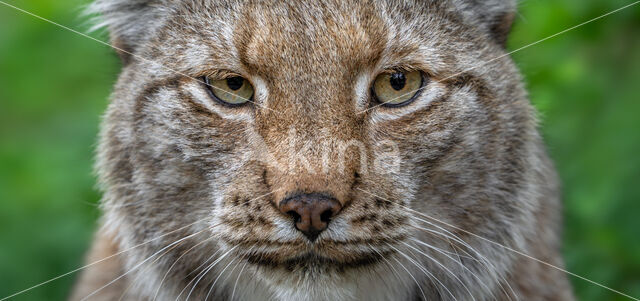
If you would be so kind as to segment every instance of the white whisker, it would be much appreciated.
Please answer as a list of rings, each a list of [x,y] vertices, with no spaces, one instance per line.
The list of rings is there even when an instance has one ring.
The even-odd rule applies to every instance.
[[[422,230],[433,233],[445,236],[446,237],[452,239],[468,249],[481,259],[477,261],[485,266],[490,273],[495,274],[499,279],[499,285],[501,289],[505,294],[511,298],[508,292],[502,286],[501,282],[504,282],[512,293],[518,301],[518,298],[513,289],[505,278],[497,271],[497,267],[490,261],[478,251],[458,236],[440,226],[415,216],[412,216],[412,218],[425,223],[445,232],[443,233],[435,230],[424,228],[417,226],[413,226]],[[410,209],[419,214],[426,216],[427,215],[422,214],[417,211]],[[472,256],[464,250],[461,251],[465,252],[467,255]]]
[[[232,294],[230,300],[231,301],[233,301],[235,294],[236,288],[239,280],[248,262],[249,261],[245,261],[245,262],[242,267],[236,279],[233,287]]]
[[[457,299],[448,288],[448,287],[443,284],[437,277],[430,272],[428,271],[417,262],[405,253],[394,247],[390,244],[387,243],[388,246],[393,249],[397,252],[402,255],[406,258],[423,272],[427,276],[432,278],[437,282],[446,290],[448,294],[454,298],[454,300],[458,300]]]
[[[225,271],[236,259],[234,258],[225,266],[215,279],[211,285],[211,286],[204,300],[206,301],[213,290],[213,289],[215,286],[215,285],[219,279]]]
[[[460,255],[454,245],[449,238],[449,236],[441,232],[430,229],[425,228],[418,226],[412,226],[417,229],[434,234],[437,234],[433,236],[444,239],[446,239],[449,244],[455,252],[452,252],[441,249],[434,246],[428,245],[432,248],[438,249],[440,251],[457,257],[460,262],[462,261],[462,258],[478,262],[480,262],[479,260],[475,258],[465,250],[460,250],[465,253],[464,255]]]
[[[181,291],[176,298],[176,301],[179,299],[179,298],[184,292],[191,284],[191,283],[197,279],[204,277],[209,271],[211,269],[219,262],[222,260],[231,252],[237,247],[235,246],[234,246],[218,258],[205,269],[199,273],[190,281],[187,284]]]
[[[423,299],[421,300],[427,300],[427,299],[421,285],[420,284],[417,280],[405,266],[395,257],[392,258],[406,271],[416,284],[419,289],[421,292]]]
[[[485,257],[472,247],[461,239],[458,236],[443,228],[430,222],[424,220],[414,216],[412,217],[415,218],[426,223],[431,225],[451,235],[451,238],[457,241],[475,253],[480,258],[485,261],[485,264],[490,265],[495,273],[501,278],[516,298],[517,301],[518,299],[517,295],[513,289],[505,278],[497,272],[497,268]],[[376,197],[382,200],[390,203],[395,204],[409,211],[434,220],[438,222],[465,232],[466,233],[471,233],[467,231],[444,222],[436,219],[413,209],[404,205],[399,202],[394,202],[382,197],[367,191],[360,188],[356,188],[359,190],[368,194]],[[473,235],[496,244],[496,243],[492,241],[477,235],[473,234]],[[503,247],[508,248],[508,247],[498,244]],[[505,292],[507,295],[509,294]]]
[[[142,246],[148,244],[161,238],[166,236],[189,227],[199,222],[201,222],[210,218],[207,217],[176,229],[151,239],[138,244],[126,249],[93,262],[55,277],[23,290],[15,293],[0,300],[1,301],[6,300],[44,285],[77,272],[95,265],[132,250]]]
[[[122,301],[124,297],[128,292],[140,278],[143,274],[153,267],[153,263],[154,264],[167,254],[181,244],[177,244],[167,250],[162,254],[155,259],[145,268],[143,272],[138,274],[129,284],[123,292],[118,300],[118,301]]]
[[[103,286],[94,291],[88,295],[81,299],[81,301],[85,301],[86,300],[90,297],[94,295],[110,285],[114,283],[136,269],[149,260],[168,248],[178,243],[194,236],[200,233],[205,230],[202,230],[187,236],[174,242],[158,251],[129,270]]]
[[[495,297],[495,295],[492,291],[480,278],[477,274],[472,271],[467,267],[460,261],[457,261],[452,257],[448,255],[440,249],[418,240],[414,238],[412,238],[413,241],[417,243],[421,244],[438,252],[442,254],[453,261],[454,262],[458,263],[461,267],[467,271],[485,288],[487,292],[491,294]]]
[[[153,299],[151,300],[155,301],[156,300],[163,283],[170,272],[173,268],[178,262],[183,257],[195,248],[200,245],[213,238],[213,236],[209,238],[208,238],[193,246],[178,257],[165,273],[159,284]]]
[[[371,245],[369,243],[369,247],[382,258],[385,263],[393,270],[394,274],[398,280],[402,281],[402,279],[400,276],[400,274],[392,264],[376,249]]]
[[[193,292],[198,284],[209,272],[215,265],[215,263],[213,263],[205,270],[198,274],[197,279],[189,291],[185,300],[188,300],[190,296]]]
[[[196,221],[153,238],[116,253],[103,258],[55,277],[17,292],[4,298],[0,299],[2,301],[9,299],[34,289],[52,282],[77,272],[98,264],[132,250],[148,244],[154,241],[158,240],[171,234],[182,230],[192,226],[200,222],[210,219],[210,217],[208,216],[204,218]],[[265,196],[266,196],[274,193],[282,189],[275,189],[275,190],[252,199],[245,202],[246,203],[257,200]],[[214,227],[218,225],[214,225]]]
[[[185,279],[190,276],[194,273],[198,272],[199,273],[196,275],[200,275],[200,272],[201,272],[203,267],[205,266],[208,267],[209,262],[221,251],[219,250],[218,250],[215,252],[209,257],[204,261],[197,267],[186,275],[184,278]],[[199,272],[197,271],[201,271]]]
[[[245,268],[248,263],[248,261],[245,261],[236,279],[234,284],[230,301],[233,301],[234,295],[235,295],[236,287],[240,278],[241,275]],[[255,247],[251,247],[248,252],[247,252],[243,258],[244,259],[251,253],[254,248]]]
[[[472,300],[475,300],[475,298],[471,292],[462,280],[454,273],[451,270],[441,263],[436,259],[430,256],[424,252],[412,246],[405,242],[401,242],[406,246],[411,248],[429,259],[434,262],[443,269],[453,276],[463,287],[468,293],[471,297]]]

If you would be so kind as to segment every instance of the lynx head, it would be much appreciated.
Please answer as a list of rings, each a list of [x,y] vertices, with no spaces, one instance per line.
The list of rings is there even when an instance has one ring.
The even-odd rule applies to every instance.
[[[351,1],[97,0],[91,10],[100,13],[124,64],[103,124],[98,159],[106,227],[116,233],[122,249],[156,239],[126,255],[129,268],[156,254],[159,258],[151,267],[134,271],[148,280],[139,287],[142,295],[170,298],[205,295],[243,300],[264,289],[261,299],[304,300],[364,300],[364,295],[383,300],[486,298],[509,294],[505,280],[513,263],[511,254],[501,248],[458,229],[465,229],[505,245],[526,247],[532,232],[541,230],[535,219],[539,198],[555,188],[550,184],[541,192],[547,168],[536,131],[536,124],[517,72],[503,48],[515,8],[514,0],[390,1]]]

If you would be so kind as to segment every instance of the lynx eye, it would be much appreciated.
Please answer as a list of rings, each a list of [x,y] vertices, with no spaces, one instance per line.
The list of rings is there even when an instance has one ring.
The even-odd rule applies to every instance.
[[[373,96],[377,102],[384,106],[391,107],[395,107],[407,105],[413,101],[419,93],[423,85],[423,74],[419,71],[393,71],[389,73],[383,73],[377,76],[372,87]]]
[[[227,105],[236,106],[241,105],[252,100],[254,89],[250,82],[244,78],[239,76],[235,76],[219,80],[212,80],[208,77],[203,78],[207,86],[208,90],[213,98],[222,103]]]

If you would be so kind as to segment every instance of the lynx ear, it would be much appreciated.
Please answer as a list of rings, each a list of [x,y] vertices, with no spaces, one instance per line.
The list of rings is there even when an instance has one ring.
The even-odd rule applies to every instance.
[[[110,33],[110,42],[116,49],[124,64],[127,64],[131,58],[131,53],[135,53],[138,46],[142,44],[159,25],[167,14],[168,7],[167,0],[95,0],[87,9],[87,14],[97,15],[96,20],[96,25],[91,29],[94,30],[106,27]]]
[[[452,0],[456,10],[462,15],[465,21],[472,25],[482,28],[490,34],[498,44],[505,46],[506,41],[516,14],[517,8],[517,4],[515,0]]]

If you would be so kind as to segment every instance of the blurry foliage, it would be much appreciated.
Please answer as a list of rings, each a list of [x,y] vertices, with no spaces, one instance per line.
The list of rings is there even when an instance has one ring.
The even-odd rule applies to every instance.
[[[81,265],[99,214],[96,206],[100,196],[96,191],[92,171],[93,154],[100,117],[107,104],[107,97],[118,73],[119,63],[112,50],[105,46],[0,4],[0,298],[73,269]],[[540,111],[542,132],[563,180],[565,208],[565,252],[568,270],[635,296],[640,296],[640,172],[640,50],[640,4],[514,54],[513,58],[522,70],[532,101]],[[515,49],[632,2],[629,1],[565,0],[520,0],[520,10],[508,48]],[[87,19],[81,16],[84,0],[7,1],[34,13],[84,32],[88,29]],[[19,296],[12,300],[64,300],[76,275],[60,279]],[[627,300],[622,297],[577,278],[571,278],[580,300]],[[105,33],[93,35],[105,40]]]

